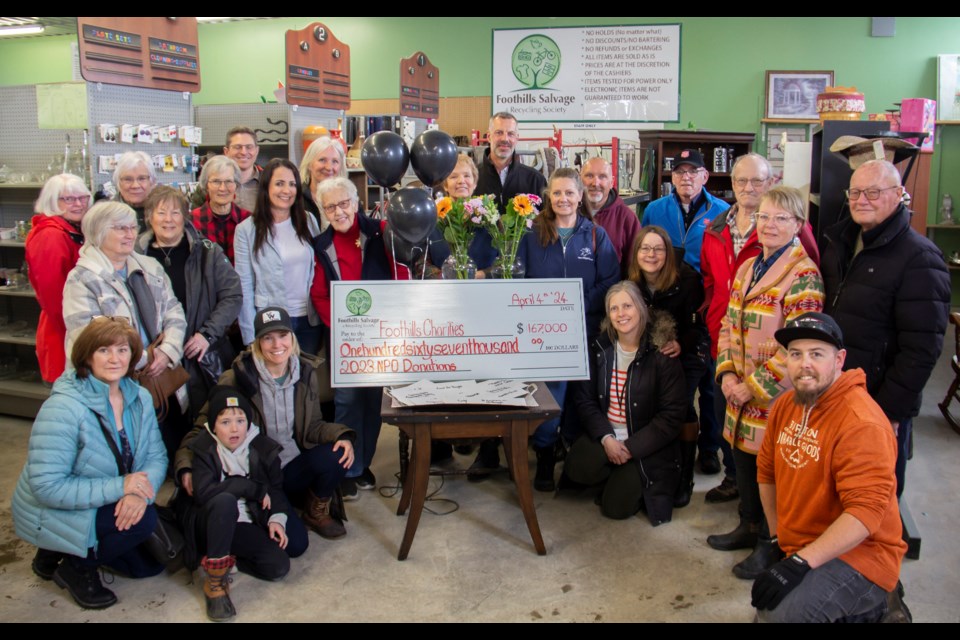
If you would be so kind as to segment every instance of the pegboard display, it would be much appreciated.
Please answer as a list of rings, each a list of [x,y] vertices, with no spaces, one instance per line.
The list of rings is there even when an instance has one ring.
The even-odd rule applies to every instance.
[[[104,123],[141,125],[193,125],[193,112],[190,94],[184,93],[93,83],[88,86],[88,107],[90,126],[90,155],[94,163],[99,156],[135,151],[142,151],[151,156],[192,154],[192,148],[182,146],[179,139],[168,142],[142,143],[135,140],[133,144],[102,142],[97,135],[97,126]],[[179,168],[172,173],[157,172],[159,185],[193,181],[192,175]],[[97,174],[95,165],[92,174],[94,191],[112,178],[111,174]],[[203,134],[206,143],[206,130]]]
[[[203,129],[204,147],[216,146],[218,150],[223,146],[227,131],[236,126],[248,126],[256,132],[260,146],[282,145],[288,148],[287,157],[297,164],[302,156],[302,130],[308,125],[321,125],[331,129],[338,129],[338,122],[344,112],[336,110],[302,107],[276,103],[253,103],[248,104],[200,105],[195,108],[195,123]]]
[[[55,130],[38,128],[37,113],[36,85],[0,87],[0,141],[0,164],[6,165],[12,173],[29,172],[32,176],[27,184],[15,186],[6,183],[0,187],[0,227],[10,227],[18,220],[29,220],[33,214],[33,203],[39,193],[42,181],[52,171],[49,167],[55,158],[64,154],[68,134],[72,150],[76,150],[83,145],[83,130]],[[54,173],[60,173],[63,167],[54,169]]]
[[[236,126],[247,126],[255,131],[261,146],[281,144],[285,146],[289,144],[289,108],[286,104],[266,103],[250,103],[248,104],[233,104],[199,105],[195,107],[195,123],[203,129],[204,147],[216,146],[220,150],[224,145],[227,131]]]

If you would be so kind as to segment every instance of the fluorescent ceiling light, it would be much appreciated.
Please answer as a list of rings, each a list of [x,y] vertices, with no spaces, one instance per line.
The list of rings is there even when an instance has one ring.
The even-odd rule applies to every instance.
[[[44,32],[44,26],[40,25],[27,25],[29,26],[6,27],[0,27],[0,37],[6,36],[23,35],[35,34]]]
[[[195,19],[199,22],[208,22],[228,20],[231,18],[229,17],[198,17]]]

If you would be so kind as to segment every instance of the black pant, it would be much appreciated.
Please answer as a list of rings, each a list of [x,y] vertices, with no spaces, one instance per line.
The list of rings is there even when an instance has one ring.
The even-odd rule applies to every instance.
[[[733,447],[733,456],[736,466],[736,475],[737,485],[740,496],[740,516],[744,521],[752,523],[760,523],[760,536],[769,536],[769,529],[764,514],[759,491],[759,485],[757,479],[757,456]]]
[[[238,515],[238,503],[236,497],[228,493],[221,493],[206,503],[203,509],[205,534],[201,539],[206,539],[206,556],[213,558],[219,558],[232,554],[237,557],[238,567],[244,572],[265,580],[279,580],[289,572],[290,564],[288,554],[273,540],[269,538],[268,531],[259,525],[237,521]]]
[[[567,456],[564,471],[570,479],[581,484],[592,485],[605,483],[601,499],[601,512],[604,516],[614,519],[623,519],[631,517],[639,510],[643,494],[643,481],[635,462],[631,461],[621,465],[615,465],[610,462],[601,444],[585,435],[577,439]]]
[[[76,563],[92,567],[104,565],[125,575],[135,578],[149,577],[159,574],[165,567],[155,560],[150,554],[139,546],[150,537],[156,527],[158,518],[156,508],[150,504],[139,522],[126,531],[119,531],[116,526],[116,517],[114,513],[118,503],[114,502],[98,508],[95,521],[96,535],[98,543],[95,551],[91,547],[86,558],[69,557]]]

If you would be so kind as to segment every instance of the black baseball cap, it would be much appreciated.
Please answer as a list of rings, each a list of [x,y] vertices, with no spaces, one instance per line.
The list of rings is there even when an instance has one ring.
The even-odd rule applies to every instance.
[[[684,149],[677,154],[673,159],[673,168],[675,169],[682,164],[688,164],[698,168],[703,168],[705,167],[702,155],[697,149]]]
[[[775,331],[775,338],[782,345],[787,348],[790,342],[797,339],[812,339],[829,343],[840,349],[844,349],[842,332],[835,320],[829,315],[818,312],[808,312],[787,323],[785,327]]]
[[[263,335],[272,331],[293,331],[291,319],[288,312],[282,307],[277,306],[273,307],[268,307],[256,312],[254,322],[255,338],[259,339]]]

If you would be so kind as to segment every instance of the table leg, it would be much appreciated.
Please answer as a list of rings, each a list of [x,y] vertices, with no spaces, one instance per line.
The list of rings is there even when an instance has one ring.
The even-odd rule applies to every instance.
[[[398,506],[397,515],[400,516],[406,512],[409,506],[411,497],[411,475],[409,472],[409,447],[410,437],[401,429],[399,441],[401,496]]]
[[[527,457],[528,433],[528,425],[525,420],[511,421],[510,432],[504,441],[512,474],[516,487],[521,508],[533,542],[538,555],[546,555],[546,550],[539,526],[532,496]]]
[[[429,478],[429,463],[431,446],[431,426],[415,429],[413,442],[412,469],[408,469],[409,491],[412,495],[412,504],[408,516],[404,535],[399,551],[398,560],[406,560],[422,514]]]

